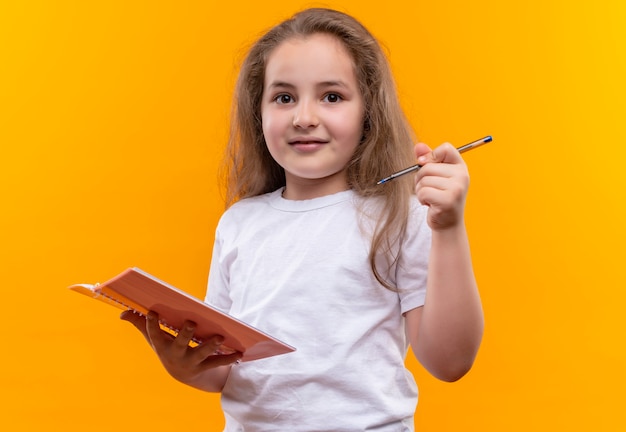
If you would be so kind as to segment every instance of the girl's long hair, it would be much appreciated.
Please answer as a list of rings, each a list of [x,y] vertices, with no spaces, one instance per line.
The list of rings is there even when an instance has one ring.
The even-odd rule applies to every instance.
[[[414,163],[413,134],[398,100],[395,84],[388,61],[377,41],[365,27],[349,15],[329,9],[313,8],[299,12],[289,19],[270,29],[251,48],[241,67],[235,90],[231,118],[231,128],[223,172],[226,180],[226,201],[227,207],[241,199],[271,192],[285,185],[285,170],[273,160],[266,146],[262,129],[261,108],[267,59],[273,50],[284,41],[293,38],[301,38],[320,33],[331,35],[341,41],[351,55],[365,108],[363,123],[363,139],[346,168],[349,187],[362,197],[378,197],[382,200],[378,217],[373,233],[369,259],[372,270],[378,281],[389,289],[397,289],[386,274],[398,257],[394,245],[399,242],[406,227],[412,186],[409,175],[378,186],[375,181]],[[379,269],[380,261],[377,257],[385,257],[385,269]]]

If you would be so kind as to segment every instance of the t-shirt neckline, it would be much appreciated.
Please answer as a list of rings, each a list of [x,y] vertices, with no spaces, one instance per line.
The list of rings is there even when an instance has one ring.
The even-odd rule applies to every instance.
[[[301,212],[319,209],[341,203],[350,200],[354,194],[354,190],[347,190],[316,198],[304,200],[291,200],[285,199],[282,195],[285,187],[282,187],[270,194],[270,205],[277,210],[295,212]]]

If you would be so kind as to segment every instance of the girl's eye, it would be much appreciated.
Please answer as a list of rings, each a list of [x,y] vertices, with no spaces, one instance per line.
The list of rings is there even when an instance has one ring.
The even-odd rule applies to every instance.
[[[281,95],[277,95],[274,99],[278,104],[287,104],[293,101],[293,99],[290,95],[286,94],[279,94]]]
[[[333,93],[329,93],[324,97],[324,101],[331,103],[336,103],[340,101],[342,99],[340,95]]]

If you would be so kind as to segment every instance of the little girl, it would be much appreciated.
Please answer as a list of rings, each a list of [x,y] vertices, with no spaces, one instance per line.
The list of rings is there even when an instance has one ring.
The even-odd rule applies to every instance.
[[[215,354],[223,339],[219,334],[195,348],[187,347],[195,328],[189,321],[176,338],[160,331],[156,314],[151,312],[146,320],[129,312],[121,316],[139,328],[151,344],[167,371],[181,382],[206,391],[221,392],[227,431],[413,431],[418,388],[404,363],[409,344],[421,364],[437,378],[453,382],[466,374],[473,364],[482,336],[484,318],[473,273],[463,214],[469,180],[466,166],[455,148],[447,143],[432,151],[424,144],[413,145],[412,133],[400,107],[387,60],[373,36],[354,18],[333,10],[309,8],[273,28],[254,44],[243,64],[236,89],[228,158],[228,207],[217,227],[206,301],[296,347],[297,352],[238,364],[241,353]],[[415,163],[415,157],[424,167],[415,174],[377,185],[379,179]]]

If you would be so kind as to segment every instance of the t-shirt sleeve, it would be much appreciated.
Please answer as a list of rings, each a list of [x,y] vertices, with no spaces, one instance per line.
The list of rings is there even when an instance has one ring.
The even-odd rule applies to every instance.
[[[227,313],[231,310],[232,301],[229,295],[228,284],[229,279],[228,268],[223,257],[223,239],[219,223],[216,231],[215,240],[212,253],[211,264],[209,274],[207,292],[204,301]]]
[[[411,202],[409,218],[405,235],[402,241],[399,259],[396,269],[396,279],[401,305],[401,310],[403,314],[410,310],[424,305],[428,270],[428,263],[431,245],[432,234],[427,222],[427,215],[428,207],[420,204],[416,198]]]

